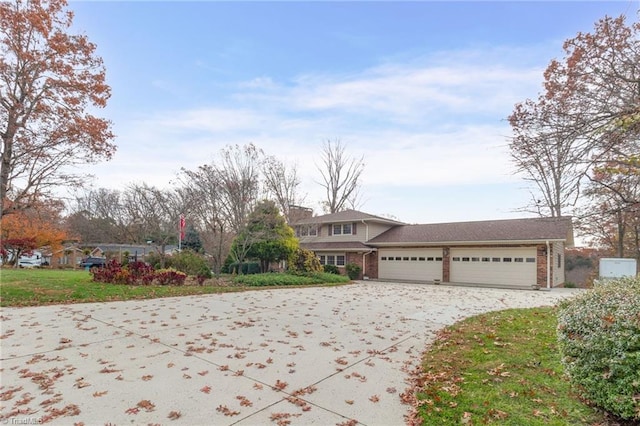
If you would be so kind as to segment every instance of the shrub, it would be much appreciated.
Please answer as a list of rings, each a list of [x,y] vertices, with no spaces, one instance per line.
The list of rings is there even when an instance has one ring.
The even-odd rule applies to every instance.
[[[245,274],[243,275],[252,274],[259,274],[261,271],[259,262],[243,262],[242,265],[241,272],[239,272],[239,264],[236,262],[230,264],[229,269],[229,273],[236,274]]]
[[[334,274],[339,275],[340,273],[338,268],[334,265],[324,265],[324,267],[323,268],[325,273]]]
[[[355,280],[359,278],[362,268],[358,265],[354,263],[348,263],[345,267],[347,274],[351,280]]]
[[[640,278],[624,278],[599,284],[593,289],[571,300],[560,302],[558,314],[558,332],[559,346],[563,364],[572,382],[583,390],[586,397],[597,406],[623,419],[640,420],[640,339]]]
[[[185,273],[178,271],[174,269],[162,269],[157,271],[155,275],[156,281],[159,285],[183,285],[187,277]]]
[[[148,285],[152,283],[155,277],[155,272],[152,266],[144,262],[140,261],[136,261],[128,264],[127,268],[131,276],[135,282],[139,282],[145,285]]]
[[[323,271],[323,269],[318,258],[315,253],[309,250],[298,248],[290,257],[288,263],[289,272],[306,274],[307,273],[315,273]]]
[[[171,257],[171,262],[172,268],[185,273],[188,275],[199,276],[203,276],[207,278],[212,278],[211,270],[208,265],[205,258],[201,255],[190,250],[184,250],[179,253],[175,254]]]
[[[244,275],[239,275],[234,278],[234,283],[249,286],[259,287],[272,286],[301,285],[307,285],[331,283],[345,283],[349,281],[346,276],[324,273],[318,273],[305,275],[301,275],[286,273],[262,273],[264,274]]]

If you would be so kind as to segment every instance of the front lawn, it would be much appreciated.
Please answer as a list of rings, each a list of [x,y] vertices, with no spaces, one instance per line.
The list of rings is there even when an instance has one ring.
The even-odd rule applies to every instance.
[[[413,376],[413,389],[405,397],[418,396],[412,403],[417,409],[414,423],[428,425],[490,424],[509,425],[583,425],[603,424],[603,415],[584,403],[571,387],[563,373],[556,338],[556,310],[548,308],[516,309],[490,313],[470,318],[441,331],[438,338],[424,356],[422,370]]]
[[[337,278],[341,283],[348,282],[348,278],[344,277],[339,278],[327,277],[323,279],[310,280],[305,277],[299,277],[286,274],[261,274],[213,279],[207,280],[203,286],[191,285],[179,286],[157,285],[124,285],[92,282],[92,276],[88,271],[80,270],[30,269],[0,269],[0,306],[33,306],[59,304],[117,301],[206,294],[229,292],[244,291],[251,287],[267,286],[273,288],[278,286],[335,284]]]

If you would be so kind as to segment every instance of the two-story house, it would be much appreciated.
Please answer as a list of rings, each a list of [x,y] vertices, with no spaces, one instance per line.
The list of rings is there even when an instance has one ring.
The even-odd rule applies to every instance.
[[[353,210],[348,210],[337,213],[313,217],[309,214],[292,223],[302,247],[316,253],[322,264],[330,264],[342,268],[349,263],[361,265],[363,278],[398,281],[437,282],[528,288],[550,288],[564,283],[564,249],[573,245],[573,234],[571,218],[534,218],[431,224],[409,224]]]

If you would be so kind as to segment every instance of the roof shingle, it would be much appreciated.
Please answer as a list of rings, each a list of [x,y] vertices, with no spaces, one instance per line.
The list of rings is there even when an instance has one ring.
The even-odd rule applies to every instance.
[[[559,218],[537,218],[515,219],[449,223],[408,225],[396,226],[367,242],[372,245],[385,245],[393,243],[426,243],[499,242],[559,240],[567,241],[568,246],[573,244],[571,218],[567,217]]]

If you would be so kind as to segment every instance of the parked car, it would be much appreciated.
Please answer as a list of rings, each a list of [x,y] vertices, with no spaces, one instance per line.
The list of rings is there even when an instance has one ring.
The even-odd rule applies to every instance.
[[[104,267],[108,261],[104,258],[100,257],[88,257],[84,259],[80,265],[82,268],[89,269],[100,267]]]

